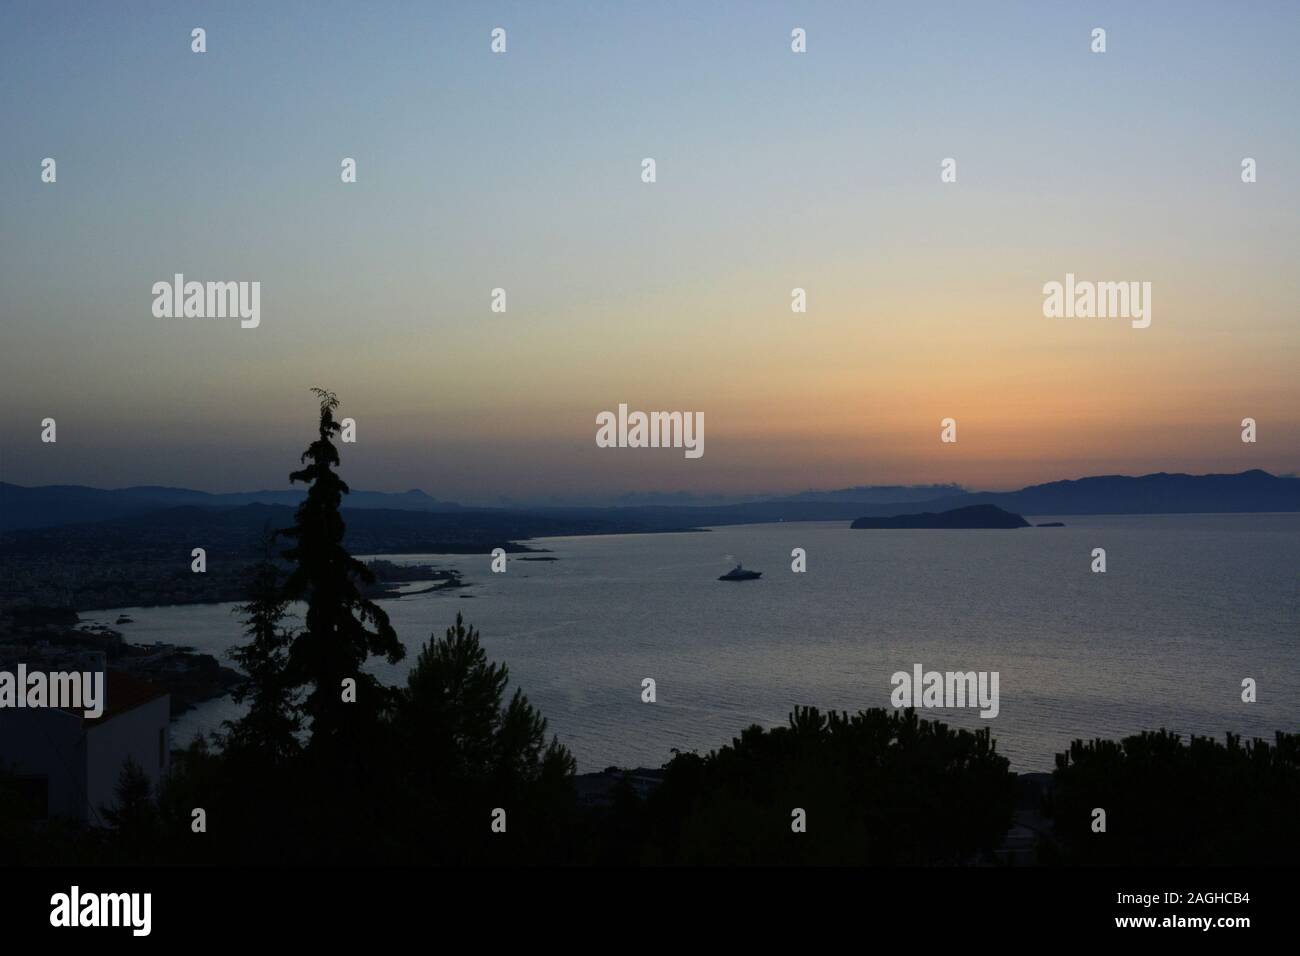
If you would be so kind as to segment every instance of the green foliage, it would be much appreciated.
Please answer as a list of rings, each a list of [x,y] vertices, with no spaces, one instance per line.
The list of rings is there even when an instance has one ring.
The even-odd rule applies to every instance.
[[[458,613],[455,623],[439,641],[432,638],[422,648],[411,671],[399,713],[401,722],[421,745],[421,753],[427,767],[441,778],[480,778],[492,781],[537,780],[554,767],[571,774],[574,761],[554,737],[549,744],[544,740],[547,723],[517,688],[508,705],[502,706],[509,678],[507,666],[488,662],[477,631]]]
[[[1294,864],[1300,852],[1300,734],[1277,733],[1273,744],[1257,739],[1243,744],[1240,736],[1228,733],[1224,744],[1209,737],[1192,736],[1187,743],[1162,729],[1115,741],[1074,741],[1067,753],[1057,755],[1052,806],[1058,846],[1054,861],[1085,864],[1172,865]],[[1091,832],[1093,808],[1106,810],[1106,833]]]
[[[420,850],[444,860],[532,859],[549,858],[563,845],[562,827],[571,821],[573,806],[572,777],[576,763],[556,738],[546,739],[547,722],[517,688],[506,704],[508,668],[488,661],[477,631],[459,615],[442,639],[430,639],[418,655],[397,710],[398,735],[404,756],[405,791],[425,804],[424,819],[445,821]],[[487,826],[491,807],[506,808],[509,839],[492,834]]]
[[[274,865],[316,860],[331,846],[330,819],[333,813],[333,795],[311,774],[306,755],[300,751],[277,766],[245,750],[212,749],[198,736],[185,751],[174,753],[170,773],[158,802],[170,862]],[[192,829],[194,807],[206,810],[208,833],[196,834]]]
[[[230,655],[249,677],[248,683],[237,688],[232,695],[236,703],[250,702],[248,712],[236,722],[225,721],[227,732],[223,742],[226,750],[269,765],[282,765],[300,750],[298,735],[301,726],[297,696],[288,665],[292,634],[281,627],[289,601],[284,597],[281,583],[282,573],[271,556],[273,536],[268,536],[264,543],[265,555],[249,572],[248,601],[234,610],[241,614],[248,643],[232,648]]]
[[[791,715],[789,726],[768,730],[752,725],[728,746],[706,756],[679,754],[668,764],[665,781],[649,802],[647,862],[702,864],[920,864],[972,862],[996,848],[1011,821],[1015,782],[986,729],[973,733],[918,719],[914,711],[870,709],[853,715],[801,707]],[[795,833],[791,828],[793,808],[802,808],[807,814],[807,832]]]
[[[122,766],[116,787],[114,805],[100,808],[100,814],[106,823],[117,830],[118,842],[129,856],[136,859],[146,856],[157,840],[159,832],[159,814],[154,802],[151,782],[138,763],[128,756]]]

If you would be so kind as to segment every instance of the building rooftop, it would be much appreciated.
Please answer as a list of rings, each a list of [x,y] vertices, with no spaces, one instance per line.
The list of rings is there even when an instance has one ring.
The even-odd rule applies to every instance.
[[[155,699],[166,697],[169,693],[165,688],[118,670],[106,670],[104,683],[106,698],[102,714],[96,718],[88,718],[79,710],[69,711],[82,717],[83,724],[92,727],[101,725],[115,716],[134,709]]]

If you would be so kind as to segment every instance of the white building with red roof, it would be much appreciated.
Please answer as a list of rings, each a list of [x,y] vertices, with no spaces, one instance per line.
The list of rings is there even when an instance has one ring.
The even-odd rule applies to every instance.
[[[102,808],[115,805],[117,781],[128,758],[133,759],[150,781],[155,796],[169,768],[170,694],[160,687],[119,671],[105,672],[105,705],[99,718],[86,718],[81,712],[52,708],[0,709],[0,769],[9,775],[21,795],[29,798],[39,817],[70,817],[93,825],[104,825]]]

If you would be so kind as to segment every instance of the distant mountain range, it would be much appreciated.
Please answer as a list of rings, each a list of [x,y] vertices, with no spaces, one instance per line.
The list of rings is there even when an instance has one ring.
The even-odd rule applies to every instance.
[[[230,509],[252,504],[297,506],[305,496],[305,489],[273,490],[217,494],[187,489],[156,486],[139,486],[111,490],[75,485],[62,485],[27,487],[0,482],[0,531],[102,521],[142,514],[166,508],[189,506],[218,509]],[[354,491],[345,499],[348,508],[362,508],[445,513],[467,510],[457,504],[438,500],[417,489],[401,493]]]
[[[928,502],[926,510],[939,511],[975,504],[991,504],[1020,514],[1043,515],[1300,512],[1300,476],[1276,476],[1258,469],[1235,474],[1196,475],[1159,473],[1136,477],[1113,475],[1052,482],[1005,493],[976,492]]]
[[[993,505],[1023,515],[1300,512],[1300,476],[1276,476],[1258,469],[1235,474],[1195,475],[1161,473],[1142,476],[1100,476],[1035,485],[1011,492],[971,492],[954,485],[902,486],[869,486],[723,505],[651,504],[601,508],[584,507],[472,508],[436,499],[416,489],[399,494],[356,490],[344,500],[348,511],[384,511],[393,517],[374,517],[393,532],[403,519],[392,512],[417,512],[445,516],[438,522],[417,522],[427,532],[490,528],[495,535],[518,529],[511,537],[605,531],[679,530],[686,527],[779,521],[838,520],[921,512],[940,512],[973,505]],[[295,507],[304,495],[303,489],[215,494],[187,489],[145,486],[108,490],[73,485],[27,487],[0,482],[0,532],[112,521],[123,527],[150,513],[171,510],[170,521],[185,513],[198,524],[224,520],[214,515],[173,510],[233,511],[253,505]],[[248,511],[233,519],[242,524]]]
[[[938,484],[934,485],[891,486],[861,486],[829,491],[807,491],[791,496],[780,496],[776,500],[794,502],[839,502],[888,504],[929,501],[959,496],[970,493],[958,484]]]
[[[841,501],[886,503],[929,500],[962,493],[968,490],[956,484],[885,486],[860,486],[829,491],[811,490],[792,495],[784,492],[723,492],[703,493],[683,491],[665,492],[632,492],[604,495],[587,493],[579,495],[514,498],[501,497],[486,505],[520,511],[547,508],[577,509],[590,508],[676,507],[720,507],[776,500],[832,502]]]

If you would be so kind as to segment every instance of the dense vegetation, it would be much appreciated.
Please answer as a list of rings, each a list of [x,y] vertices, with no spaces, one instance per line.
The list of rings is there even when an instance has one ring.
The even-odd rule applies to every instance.
[[[1240,736],[1228,734],[1225,743],[1195,735],[1186,743],[1163,730],[1112,741],[1075,741],[1068,752],[1058,755],[1052,804],[1056,842],[1045,855],[1047,861],[1092,864],[1165,865],[1198,864],[1294,864],[1300,852],[1300,734],[1277,733],[1274,744],[1259,740],[1242,743]],[[1094,831],[1094,810],[1105,810],[1106,832]]]

